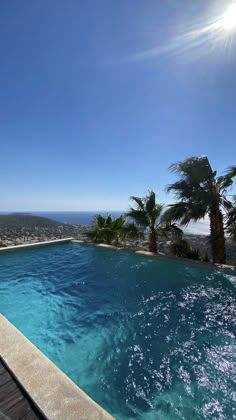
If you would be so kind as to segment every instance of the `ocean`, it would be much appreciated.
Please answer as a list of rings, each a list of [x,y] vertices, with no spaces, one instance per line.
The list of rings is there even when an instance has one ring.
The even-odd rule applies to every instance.
[[[100,214],[104,216],[110,214],[116,217],[120,216],[124,212],[118,211],[112,211],[106,210],[108,211],[35,211],[31,212],[25,211],[24,213],[46,217],[62,222],[75,223],[86,225],[90,223],[95,215]],[[206,219],[196,222],[197,223],[191,222],[184,230],[185,232],[190,234],[209,235],[209,221],[206,217]],[[4,214],[17,213],[13,211],[11,212],[0,212],[0,214]]]
[[[20,212],[13,211],[9,212],[0,212],[0,214],[10,214],[15,213],[22,214],[20,213],[35,215],[49,218],[61,222],[76,223],[85,225],[90,224],[95,215],[100,214],[104,216],[110,214],[116,217],[120,216],[120,215],[125,212],[117,211],[30,211],[32,212],[28,211]]]

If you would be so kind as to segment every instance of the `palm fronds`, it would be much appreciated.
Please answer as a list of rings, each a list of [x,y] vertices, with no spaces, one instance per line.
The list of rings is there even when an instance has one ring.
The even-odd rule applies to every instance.
[[[223,263],[225,259],[225,247],[223,218],[222,216],[223,212],[229,212],[231,208],[231,203],[227,196],[227,192],[233,183],[233,179],[236,175],[236,166],[232,166],[223,176],[217,176],[217,172],[213,170],[206,155],[197,157],[191,157],[181,162],[178,162],[170,166],[170,171],[177,174],[180,178],[175,182],[167,186],[167,192],[172,192],[178,201],[177,203],[170,205],[165,214],[165,218],[167,222],[178,222],[182,226],[186,225],[192,220],[196,221],[203,218],[208,214],[210,218],[211,237],[213,260],[219,262]]]
[[[128,238],[133,238],[137,237],[139,233],[135,225],[127,222],[124,214],[117,218],[115,218],[110,215],[105,217],[98,215],[93,218],[91,229],[88,233],[88,235],[94,242],[98,243],[115,244],[119,243]]]
[[[156,204],[156,196],[154,191],[149,191],[144,198],[140,198],[142,197],[131,196],[130,199],[133,205],[126,214],[127,217],[132,219],[134,223],[138,226],[139,230],[149,230],[149,251],[156,253],[157,251],[157,228],[160,223],[161,217],[163,210],[163,204]]]

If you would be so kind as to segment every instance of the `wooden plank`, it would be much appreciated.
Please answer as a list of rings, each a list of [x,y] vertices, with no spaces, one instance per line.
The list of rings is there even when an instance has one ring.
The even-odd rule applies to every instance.
[[[33,410],[32,410],[29,412],[24,416],[19,419],[20,420],[38,420],[42,418],[37,416]]]
[[[22,417],[23,417],[31,411],[31,408],[28,401],[23,397],[23,399],[19,401],[14,405],[3,413],[7,416],[12,420],[18,420]]]
[[[9,372],[5,371],[0,377],[0,387],[3,386],[8,382],[12,380],[11,375],[10,376]]]
[[[28,395],[23,390],[4,364],[0,358],[0,416],[0,420],[4,419],[17,420],[34,420],[38,419],[42,420],[45,418],[40,414]]]
[[[5,368],[0,359],[0,375],[4,373],[5,372]]]
[[[2,386],[0,389],[0,403],[3,400],[14,391],[18,388],[18,385],[13,381],[9,381],[9,382],[4,385],[6,386]]]
[[[0,410],[5,413],[8,410],[13,406],[23,399],[24,397],[20,390],[18,388],[0,402]]]

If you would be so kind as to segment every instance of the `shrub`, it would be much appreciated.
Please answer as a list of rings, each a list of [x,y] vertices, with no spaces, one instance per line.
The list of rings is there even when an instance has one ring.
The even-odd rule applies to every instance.
[[[178,239],[174,241],[173,241],[170,248],[171,252],[176,256],[180,257],[187,258],[195,260],[200,260],[200,253],[199,249],[191,246],[190,245],[188,241],[184,239]]]
[[[210,262],[210,260],[207,250],[203,256],[202,254],[201,260],[204,262]]]

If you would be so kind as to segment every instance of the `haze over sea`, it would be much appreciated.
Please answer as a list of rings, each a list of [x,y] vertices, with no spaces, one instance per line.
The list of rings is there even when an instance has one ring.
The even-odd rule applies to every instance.
[[[104,215],[110,214],[116,217],[120,216],[124,212],[118,211],[113,211],[106,210],[102,211],[35,211],[31,212],[27,211],[23,212],[16,212],[12,211],[6,212],[0,212],[0,214],[23,213],[41,216],[56,220],[62,222],[72,223],[86,225],[90,223],[95,215],[100,214]],[[195,223],[190,223],[187,228],[184,229],[185,232],[190,234],[207,235],[209,234],[209,221],[206,219],[199,221]]]

